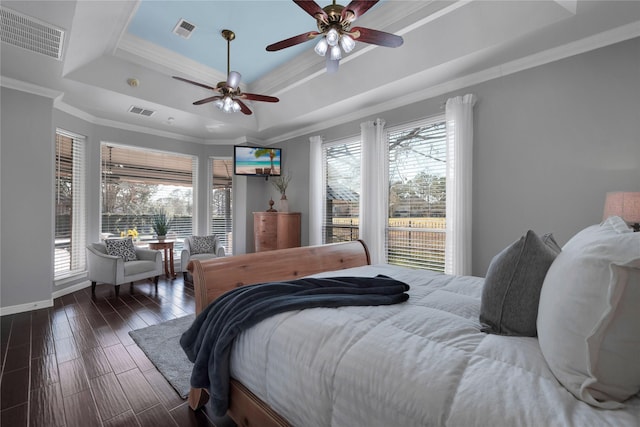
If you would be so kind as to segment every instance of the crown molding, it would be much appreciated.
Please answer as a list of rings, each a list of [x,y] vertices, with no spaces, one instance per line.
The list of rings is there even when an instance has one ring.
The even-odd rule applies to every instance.
[[[8,77],[0,76],[0,86],[45,97],[50,98],[55,100],[63,95],[63,92],[22,81]]]
[[[148,67],[150,62],[154,63],[163,67],[170,73],[173,72],[181,73],[215,85],[217,81],[226,81],[227,76],[216,69],[206,66],[191,59],[130,34],[124,34],[120,40],[115,56],[133,61],[139,65]],[[212,82],[214,78],[216,82]]]
[[[264,143],[270,144],[299,137],[366,117],[439,96],[491,80],[550,63],[640,36],[640,20],[635,22],[553,48],[495,66],[446,82],[428,87],[422,90],[412,92],[363,109],[312,125],[265,140]]]
[[[175,139],[209,145],[233,145],[247,143],[264,144],[269,145],[319,131],[345,123],[435,97],[494,79],[519,72],[640,36],[640,20],[635,22],[579,40],[515,60],[511,61],[440,84],[406,94],[358,111],[305,127],[264,140],[245,136],[234,139],[201,139],[141,126],[97,118],[60,101],[55,103],[55,107],[70,114],[92,123],[136,132],[140,132]],[[5,86],[5,79],[14,82],[16,86],[23,86],[23,82],[2,77],[2,85]],[[41,88],[53,95],[60,95],[61,93]],[[315,74],[321,74],[322,70]]]
[[[66,103],[61,100],[57,100],[54,104],[54,108],[58,110],[83,120],[92,124],[96,124],[98,119],[94,116],[82,110],[70,105]]]
[[[130,11],[125,11],[121,17],[122,21],[122,25],[117,26],[120,30],[110,39],[110,43],[108,45],[108,50],[112,55],[116,55],[118,48],[123,41],[123,39],[127,34],[127,29],[137,12],[141,4],[141,1],[134,1]]]
[[[506,75],[570,57],[614,44],[640,36],[640,21],[636,21],[631,23],[618,27],[572,42],[515,60],[506,63],[500,66],[502,69],[502,75]]]
[[[204,140],[202,139],[176,133],[164,131],[152,128],[120,122],[112,120],[97,118],[95,124],[97,125],[106,126],[123,130],[148,134],[166,138],[179,140],[185,142],[189,142],[203,144]]]
[[[54,103],[54,108],[67,113],[73,116],[95,125],[105,126],[118,129],[147,134],[188,142],[202,144],[206,142],[205,140],[185,135],[161,130],[143,126],[130,124],[113,120],[96,117],[84,111],[70,105],[62,101],[58,101]]]
[[[0,75],[0,86],[54,99],[54,108],[93,124],[159,136],[177,140],[202,144],[226,145],[243,143],[272,144],[319,131],[348,122],[435,97],[490,80],[556,61],[640,36],[640,20],[572,42],[495,66],[449,81],[396,97],[364,109],[360,109],[349,114],[304,127],[263,140],[246,136],[234,139],[202,139],[171,132],[99,118],[62,101],[63,92]],[[191,72],[206,69],[198,64]],[[206,71],[210,79],[211,68]],[[184,69],[192,69],[188,64]]]

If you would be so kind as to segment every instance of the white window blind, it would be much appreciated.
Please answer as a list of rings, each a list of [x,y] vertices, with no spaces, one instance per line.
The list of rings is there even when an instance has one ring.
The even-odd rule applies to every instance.
[[[322,149],[323,154],[324,184],[325,193],[324,202],[323,243],[332,243],[358,239],[360,188],[361,177],[360,172],[361,145],[359,140],[350,140],[323,144]]]
[[[130,230],[135,230],[140,241],[154,239],[154,233],[151,226],[153,214],[163,210],[171,219],[171,226],[166,238],[177,239],[173,249],[179,253],[184,238],[193,234],[193,205],[194,183],[193,177],[197,175],[197,159],[192,156],[114,144],[110,143],[101,143],[102,210],[102,222],[101,229],[104,237],[125,235]]]
[[[388,130],[389,162],[389,219],[387,231],[387,251],[389,263],[439,271],[444,271],[445,238],[446,186],[446,127],[444,117],[440,117],[434,120],[415,122]]]
[[[210,233],[217,235],[220,242],[225,250],[225,255],[233,255],[232,240],[232,185],[233,163],[232,159],[224,158],[211,158],[209,164],[209,176],[211,177],[210,212]]]
[[[85,137],[58,129],[56,133],[55,182],[55,230],[54,253],[54,281],[84,272],[85,268],[86,211],[85,206]]]

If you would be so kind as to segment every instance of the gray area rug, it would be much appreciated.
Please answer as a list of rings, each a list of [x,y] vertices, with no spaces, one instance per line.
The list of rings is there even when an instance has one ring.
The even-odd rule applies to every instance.
[[[193,363],[189,361],[179,343],[180,336],[193,322],[195,315],[190,315],[170,320],[165,322],[129,332],[131,337],[183,399],[187,397],[190,389],[190,379]]]

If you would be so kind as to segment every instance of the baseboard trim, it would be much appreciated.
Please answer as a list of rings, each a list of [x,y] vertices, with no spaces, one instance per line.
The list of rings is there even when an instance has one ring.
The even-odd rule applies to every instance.
[[[76,284],[53,292],[52,295],[52,299],[53,299],[69,294],[88,287],[91,285],[91,281],[86,280]]]
[[[25,312],[53,306],[53,297],[52,299],[33,302],[11,306],[4,307],[0,307],[0,316],[15,314]]]
[[[91,285],[90,281],[84,281],[54,292],[53,291],[51,299],[47,300],[38,301],[15,305],[14,306],[0,307],[0,316],[15,314],[21,313],[44,308],[52,307],[54,299],[74,292],[85,288]]]

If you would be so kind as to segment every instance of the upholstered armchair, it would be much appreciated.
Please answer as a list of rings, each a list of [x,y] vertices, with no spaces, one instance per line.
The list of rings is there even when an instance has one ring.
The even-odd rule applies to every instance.
[[[122,283],[130,283],[130,289],[132,290],[134,282],[145,279],[152,278],[155,285],[156,292],[159,277],[163,271],[162,256],[160,251],[134,247],[130,249],[134,251],[135,256],[131,255],[130,257],[117,255],[109,255],[107,248],[105,243],[91,243],[86,248],[88,267],[88,277],[92,285],[92,294],[95,294],[95,288],[97,284],[109,284],[115,286],[115,292],[116,298],[119,294],[119,288]],[[129,260],[124,260],[132,257],[137,259]]]
[[[220,243],[216,235],[212,235],[208,236],[192,236],[185,238],[182,251],[181,252],[181,269],[185,281],[191,281],[187,268],[189,261],[194,260],[204,260],[219,257],[225,257],[225,252],[224,248]]]

